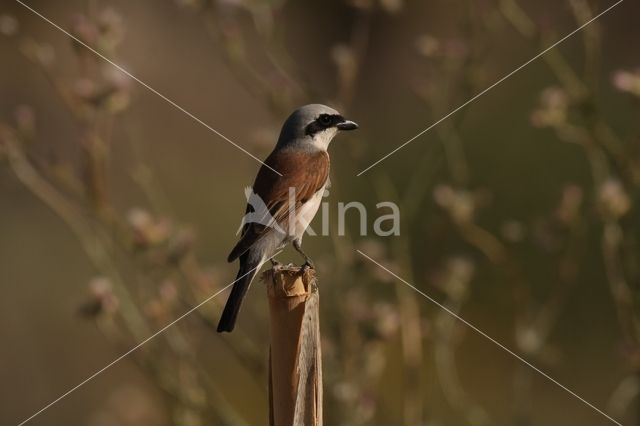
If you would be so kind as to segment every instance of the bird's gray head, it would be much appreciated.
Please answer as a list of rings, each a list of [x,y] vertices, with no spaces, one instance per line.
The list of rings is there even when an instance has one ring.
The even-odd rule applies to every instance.
[[[295,146],[301,148],[326,150],[330,142],[339,130],[353,130],[359,128],[355,122],[346,119],[337,111],[327,106],[320,104],[311,104],[302,107],[294,111],[285,122],[282,128],[278,143],[278,147],[282,148]]]

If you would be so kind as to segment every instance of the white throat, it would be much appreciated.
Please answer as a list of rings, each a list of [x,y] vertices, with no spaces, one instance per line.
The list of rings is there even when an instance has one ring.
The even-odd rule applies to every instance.
[[[318,132],[312,136],[312,142],[313,146],[322,151],[327,151],[328,147],[330,143],[337,133],[338,129],[334,127]]]

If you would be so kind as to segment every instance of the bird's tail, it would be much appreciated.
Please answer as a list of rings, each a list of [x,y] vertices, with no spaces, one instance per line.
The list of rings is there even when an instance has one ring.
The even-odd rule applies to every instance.
[[[259,270],[260,262],[249,262],[241,258],[239,271],[225,306],[221,317],[217,327],[217,332],[231,332],[235,325],[236,321],[242,302],[253,279]]]

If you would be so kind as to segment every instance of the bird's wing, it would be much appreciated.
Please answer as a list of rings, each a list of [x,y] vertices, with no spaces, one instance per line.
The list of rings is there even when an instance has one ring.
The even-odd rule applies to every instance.
[[[285,228],[289,217],[290,208],[289,204],[290,188],[294,188],[295,212],[326,184],[329,171],[329,155],[323,151],[315,153],[288,151],[283,152],[274,152],[265,160],[265,164],[280,172],[281,176],[263,165],[258,172],[253,188],[254,193],[260,197],[266,206],[268,212],[274,220],[275,224],[284,224]],[[245,224],[241,238],[228,256],[228,260],[230,263],[246,251],[269,232],[273,231],[273,226],[266,225],[264,221],[260,221]],[[252,213],[253,209],[252,205],[247,205],[246,213]]]

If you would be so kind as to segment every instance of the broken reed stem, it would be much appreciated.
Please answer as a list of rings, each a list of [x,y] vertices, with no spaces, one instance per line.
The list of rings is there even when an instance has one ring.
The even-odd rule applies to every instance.
[[[265,272],[262,278],[266,285],[269,302],[271,342],[269,368],[269,390],[270,426],[322,426],[322,373],[319,316],[319,296],[314,269],[303,269],[289,265],[290,266],[277,266]]]

